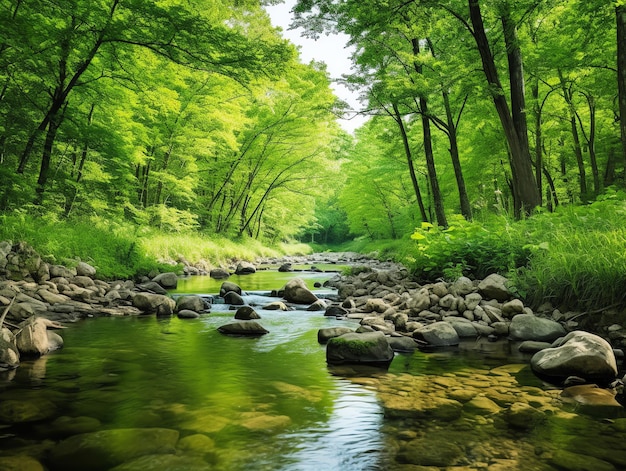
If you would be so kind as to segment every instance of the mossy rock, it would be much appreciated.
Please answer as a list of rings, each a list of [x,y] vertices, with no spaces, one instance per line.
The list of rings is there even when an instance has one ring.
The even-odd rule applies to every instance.
[[[326,354],[327,362],[332,365],[351,364],[363,364],[388,367],[394,357],[394,353],[382,332],[367,332],[365,333],[348,333],[332,338],[328,340]]]

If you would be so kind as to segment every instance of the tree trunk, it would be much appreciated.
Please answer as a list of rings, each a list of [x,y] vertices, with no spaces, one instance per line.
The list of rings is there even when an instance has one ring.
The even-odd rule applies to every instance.
[[[444,90],[442,93],[446,112],[447,124],[446,128],[450,146],[449,150],[453,166],[459,194],[461,213],[467,221],[471,221],[473,216],[464,178],[460,161],[457,134],[457,127],[452,114],[448,92]]]
[[[539,82],[538,77],[535,77],[532,85],[531,92],[533,100],[534,123],[535,131],[535,179],[541,196],[543,192],[542,191],[543,184],[542,179],[543,158],[542,139],[542,108],[539,102]],[[539,205],[543,205],[541,201]]]
[[[420,211],[422,221],[428,222],[428,219],[424,205],[415,170],[411,151],[405,126],[398,108],[396,104],[393,104],[394,115],[394,119],[398,125],[402,139],[405,153],[407,160],[407,164],[409,168],[410,175],[413,188]]]
[[[51,119],[49,123],[43,150],[39,176],[37,181],[36,194],[34,204],[39,205],[43,203],[43,196],[48,177],[53,147],[59,125],[56,119]]]
[[[620,129],[621,131],[622,159],[626,169],[626,5],[622,4],[616,7],[617,39],[617,73],[619,100]]]
[[[587,140],[588,144],[588,149],[594,185],[594,195],[599,195],[602,190],[595,148],[596,122],[596,111],[595,102],[592,96],[588,94],[587,98],[589,106],[590,118],[589,116],[590,124],[589,136]]]
[[[535,207],[539,205],[541,200],[534,176],[527,139],[519,136],[507,102],[485,31],[480,7],[479,0],[468,0],[470,17],[473,28],[473,34],[481,59],[484,73],[492,91],[492,98],[502,126],[509,149],[512,178],[512,190],[514,198],[514,211],[516,217],[521,217],[522,211],[526,214],[531,214]]]
[[[425,156],[427,167],[427,172],[431,189],[437,222],[440,227],[448,227],[447,221],[444,208],[443,199],[438,182],[432,145],[432,137],[427,99],[424,95],[420,95],[419,98],[423,135],[423,140]],[[415,38],[411,39],[414,56],[418,56],[420,52],[419,40]],[[418,74],[422,74],[422,65],[414,62],[415,69]]]

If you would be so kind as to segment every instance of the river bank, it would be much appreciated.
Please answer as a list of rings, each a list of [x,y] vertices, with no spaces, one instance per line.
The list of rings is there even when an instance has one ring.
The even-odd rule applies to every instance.
[[[546,388],[522,379],[534,352],[559,348],[556,343],[534,338],[544,334],[545,320],[558,338],[582,328],[574,314],[560,318],[557,308],[535,314],[515,300],[502,279],[494,283],[459,279],[454,283],[419,284],[411,280],[405,268],[389,262],[375,262],[356,254],[317,254],[313,257],[272,258],[225,267],[226,273],[272,267],[288,270],[303,265],[312,271],[316,265],[349,265],[349,271],[334,274],[325,284],[335,295],[304,304],[276,288],[288,308],[298,307],[318,319],[332,321],[333,326],[320,325],[319,332],[340,327],[364,334],[378,332],[397,353],[389,369],[364,370],[349,364],[331,366],[330,372],[375,391],[383,407],[394,464],[386,469],[401,469],[405,466],[465,466],[470,469],[573,469],[566,464],[574,458],[578,466],[603,463],[598,469],[615,469],[624,457],[598,442],[582,451],[572,435],[563,450],[546,441],[545,432],[556,427],[564,430],[560,439],[584,428],[600,436],[621,437],[626,429],[621,406],[615,401],[616,387],[597,388],[579,372],[586,388],[570,389],[564,384]],[[175,302],[167,294],[179,277],[161,273],[150,280],[110,282],[98,281],[88,264],[79,264],[76,269],[32,263],[27,247],[11,247],[5,272],[16,274],[14,267],[21,267],[25,279],[1,281],[0,302],[10,307],[6,316],[11,324],[21,321],[17,315],[68,325],[86,317],[119,317],[168,319],[172,316],[207,319],[224,312],[204,296],[182,295]],[[413,364],[415,358],[435,361],[447,355],[501,357],[504,363],[513,360],[516,365],[450,370],[444,374],[431,372],[426,363]],[[3,401],[0,422],[11,425],[38,422],[42,416],[24,413],[16,420],[15,410],[42,411],[38,407],[24,409],[24,401]],[[283,415],[263,414],[253,408],[241,420],[254,420],[252,424],[291,423]],[[77,437],[66,446],[60,462],[70,461],[74,449],[80,449]],[[531,316],[541,324],[530,328],[515,325],[517,316]],[[244,297],[243,301],[268,316],[263,299]],[[96,431],[99,450],[105,449],[111,436]],[[481,445],[468,445],[466,437],[458,432],[470,429]],[[416,351],[429,351],[426,357],[408,353],[407,345]],[[620,349],[614,344],[611,353],[621,360]],[[521,353],[519,347],[527,341],[544,343],[526,344],[529,349]],[[276,313],[276,320],[291,313]],[[600,333],[615,332],[622,330],[614,328]],[[77,386],[64,384],[71,391]],[[193,430],[202,434],[202,426]],[[426,450],[439,450],[436,455]]]

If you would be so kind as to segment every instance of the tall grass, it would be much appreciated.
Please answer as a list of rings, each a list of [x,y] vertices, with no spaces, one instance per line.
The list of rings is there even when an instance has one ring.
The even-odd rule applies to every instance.
[[[67,220],[52,215],[18,212],[11,214],[0,214],[0,240],[23,241],[31,245],[49,263],[71,266],[82,260],[95,266],[99,277],[104,279],[121,278],[131,278],[152,272],[168,270],[182,272],[182,265],[175,264],[183,259],[191,263],[203,261],[212,266],[222,265],[233,259],[254,260],[259,257],[309,253],[311,249],[306,244],[284,243],[269,247],[256,240],[230,240],[223,238],[208,237],[195,232],[186,233],[167,233],[134,224],[98,218]]]

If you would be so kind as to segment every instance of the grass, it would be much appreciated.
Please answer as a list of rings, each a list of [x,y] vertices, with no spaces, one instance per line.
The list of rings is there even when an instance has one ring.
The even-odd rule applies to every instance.
[[[0,240],[23,241],[32,246],[47,263],[75,266],[81,260],[97,267],[97,276],[103,279],[132,278],[155,271],[182,271],[182,265],[177,264],[183,259],[191,263],[203,262],[211,266],[220,266],[234,259],[253,261],[260,257],[310,253],[311,249],[306,244],[284,243],[269,247],[256,240],[230,240],[225,238],[209,237],[196,232],[182,233],[167,233],[126,222],[120,222],[95,218],[72,220],[60,220],[54,216],[38,215],[17,212],[12,214],[0,214]]]

